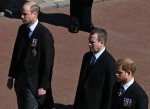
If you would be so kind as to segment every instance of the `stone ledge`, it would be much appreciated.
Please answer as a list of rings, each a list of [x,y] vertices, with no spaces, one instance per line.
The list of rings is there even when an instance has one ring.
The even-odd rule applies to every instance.
[[[62,7],[70,6],[70,0],[43,0],[41,1],[42,0],[38,1],[37,2],[40,7],[41,10],[46,10],[54,8],[64,8]],[[12,7],[4,9],[4,12],[0,12],[0,17],[5,15],[6,14],[10,16],[12,16],[19,13],[21,9],[20,7]],[[94,0],[94,3],[98,2],[109,1],[111,0]],[[29,0],[31,1],[35,1],[37,0]]]

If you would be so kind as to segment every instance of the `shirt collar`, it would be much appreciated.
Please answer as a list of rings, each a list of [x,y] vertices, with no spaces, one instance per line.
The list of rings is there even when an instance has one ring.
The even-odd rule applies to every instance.
[[[98,59],[100,55],[104,52],[105,48],[105,46],[102,50],[95,54],[96,60]]]
[[[126,91],[129,87],[130,86],[133,84],[134,80],[134,77],[132,80],[127,83],[123,85],[123,86]]]
[[[29,27],[31,29],[29,30],[33,32],[36,27],[38,23],[38,19],[35,23],[27,27]]]

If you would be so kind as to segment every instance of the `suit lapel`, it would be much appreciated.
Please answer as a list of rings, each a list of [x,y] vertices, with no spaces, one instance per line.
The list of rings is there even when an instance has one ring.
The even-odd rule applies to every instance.
[[[86,62],[86,64],[85,67],[86,65],[85,69],[84,74],[87,72],[90,65],[90,63],[92,56],[93,53],[91,52],[88,56],[86,61],[85,59]]]
[[[131,83],[131,87],[130,85],[127,90],[124,92],[123,96],[125,96],[132,92],[132,90],[133,90],[136,83],[135,80],[132,85]]]
[[[34,30],[32,35],[30,39],[30,43],[31,47],[35,47],[37,46],[37,43],[39,43],[39,35],[40,27],[40,23],[38,23]],[[32,46],[32,45],[33,45],[34,46]],[[32,48],[32,49],[33,49],[34,48]]]
[[[90,61],[92,56],[92,52],[88,52],[90,53],[86,55],[88,56],[85,56],[85,59],[83,61],[83,66],[86,66],[82,68],[85,68],[81,71],[83,72],[81,79],[82,77],[82,83],[85,79],[85,77],[87,73],[89,65],[90,65]]]
[[[19,50],[17,51],[19,52],[18,55],[18,59],[19,59],[24,45],[25,41],[28,36],[27,25],[23,25],[22,29],[21,30],[20,32],[19,30],[19,34],[21,35],[18,36],[19,38],[18,44],[19,42],[18,46]],[[25,31],[24,32],[24,30],[25,30]]]
[[[103,59],[105,59],[105,55],[107,51],[105,50],[98,58],[95,63],[92,69],[90,70],[94,70],[97,66],[98,68],[100,64],[103,63]]]
[[[135,80],[131,86],[129,86],[129,87],[123,94],[121,97],[120,96],[117,102],[117,105],[123,106],[123,105],[127,103],[125,102],[128,102],[129,98],[131,100],[133,99],[128,97],[132,94],[134,94],[132,92],[136,84]]]
[[[34,30],[32,35],[30,39],[32,40],[33,38],[37,39],[38,33],[40,30],[39,31],[40,23],[38,23]]]
[[[100,67],[100,64],[103,63],[103,58],[105,58],[105,54],[107,53],[106,49],[98,58],[95,63],[90,70],[90,73],[89,70],[90,62],[93,55],[93,53],[91,52],[89,53],[84,61],[85,65],[84,73],[82,77],[84,78],[84,76],[86,79],[87,81],[89,76],[90,78],[90,75],[94,74],[91,72],[96,72],[94,70],[98,68],[96,67]],[[88,74],[88,75],[85,74],[89,73]],[[87,77],[85,77],[85,76],[86,76]]]

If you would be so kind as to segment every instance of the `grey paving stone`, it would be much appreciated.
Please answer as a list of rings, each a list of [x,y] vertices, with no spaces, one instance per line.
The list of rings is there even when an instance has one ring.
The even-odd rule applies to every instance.
[[[70,5],[70,2],[68,1],[55,1],[57,2],[53,2],[57,5],[58,8],[62,7],[60,8],[65,7]]]
[[[37,5],[39,5],[41,9],[45,9],[56,8],[57,6],[54,2],[48,1],[50,2],[46,2],[39,4]]]

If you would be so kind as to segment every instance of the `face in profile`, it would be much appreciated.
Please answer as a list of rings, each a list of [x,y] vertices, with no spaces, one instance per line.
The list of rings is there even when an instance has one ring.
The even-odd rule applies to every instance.
[[[94,34],[90,36],[89,37],[89,47],[90,51],[95,52],[96,53],[100,51],[102,46],[102,41],[98,41],[98,36],[96,32],[95,34]]]
[[[30,7],[29,5],[24,5],[22,9],[22,11],[21,18],[23,23],[26,24],[33,24],[35,20],[36,14],[37,13],[33,12],[31,14]]]
[[[122,83],[126,83],[128,77],[128,73],[122,69],[122,66],[118,66],[116,75],[117,79],[118,82]]]

